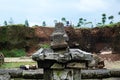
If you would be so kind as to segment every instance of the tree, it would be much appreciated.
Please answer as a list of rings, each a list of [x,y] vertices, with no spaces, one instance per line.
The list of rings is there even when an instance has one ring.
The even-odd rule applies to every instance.
[[[88,20],[84,19],[83,18],[83,22],[84,28],[87,22],[86,21]]]
[[[4,25],[7,26],[8,25],[7,22],[8,21],[4,21]]]
[[[66,18],[64,16],[63,18],[62,16],[61,21],[66,22]]]
[[[78,22],[77,27],[81,27],[80,22],[79,24]]]
[[[9,23],[11,25],[13,25],[14,22],[12,18],[10,18]]]
[[[118,15],[120,15],[120,12],[118,12]]]
[[[25,26],[28,27],[29,27],[29,25],[28,20],[25,20]]]
[[[111,23],[109,24],[113,24],[114,15],[113,17],[112,15],[107,18],[112,21],[109,22]]]
[[[87,22],[86,21],[85,26],[88,25],[92,28],[93,28],[93,23],[91,22]]]
[[[57,22],[57,20],[54,20],[55,25]]]
[[[105,25],[106,19],[106,14],[104,12],[102,15],[102,24]]]
[[[97,23],[96,26],[102,26],[102,23]]]
[[[83,24],[84,19],[83,18],[79,18],[79,20],[77,24],[77,27],[81,27]]]
[[[120,12],[118,12],[118,15],[120,15]]]
[[[66,21],[66,26],[69,26],[70,24],[70,22],[68,21]]]
[[[80,24],[83,25],[83,18],[80,18],[79,21]]]
[[[66,24],[66,18],[64,17],[62,17],[61,20],[62,21],[65,26]]]
[[[46,27],[44,26],[46,26],[46,22],[44,21],[43,20],[42,26]]]

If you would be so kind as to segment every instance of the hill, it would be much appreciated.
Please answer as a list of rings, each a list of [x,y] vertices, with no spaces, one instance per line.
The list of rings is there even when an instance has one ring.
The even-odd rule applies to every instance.
[[[113,53],[120,53],[120,23],[119,23],[112,25],[112,27],[110,26],[98,27],[85,29],[83,28],[79,28],[75,29],[72,27],[65,27],[66,33],[68,34],[69,38],[69,42],[68,42],[70,47],[77,47],[88,52],[94,52],[98,53],[103,50],[109,50],[109,49],[113,51]],[[0,51],[5,50],[19,49],[23,49],[30,55],[35,51],[41,47],[41,44],[50,44],[50,36],[54,29],[55,28],[37,26],[32,28],[19,25],[14,25],[5,27],[7,26],[0,27]]]

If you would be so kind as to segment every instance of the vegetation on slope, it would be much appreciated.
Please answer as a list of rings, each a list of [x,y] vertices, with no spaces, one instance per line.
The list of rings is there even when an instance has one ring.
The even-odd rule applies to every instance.
[[[53,28],[42,27],[38,27],[38,26],[33,28],[24,26],[25,25],[10,25],[8,26],[4,26],[0,27],[0,52],[3,52],[5,56],[9,56],[9,57],[13,56],[15,57],[20,56],[24,56],[28,53],[30,53],[40,48],[41,47],[49,47],[50,40],[50,36],[53,31]],[[67,27],[65,28],[67,35],[68,33],[69,38],[69,42],[68,42],[70,47],[78,47],[83,50],[90,52],[98,52],[104,48],[105,47],[109,47],[113,49],[113,51],[118,52],[120,52],[120,23],[116,23],[116,24],[107,25],[93,28],[80,28],[75,29],[72,27]],[[46,45],[42,43],[47,43],[47,45]],[[42,44],[44,45],[41,45]],[[23,53],[20,53],[21,52]]]

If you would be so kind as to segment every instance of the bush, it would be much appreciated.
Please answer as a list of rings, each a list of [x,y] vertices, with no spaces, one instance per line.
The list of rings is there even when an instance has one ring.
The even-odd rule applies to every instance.
[[[4,50],[0,51],[4,54],[5,57],[18,57],[25,56],[26,53],[24,49],[13,49],[11,50]]]

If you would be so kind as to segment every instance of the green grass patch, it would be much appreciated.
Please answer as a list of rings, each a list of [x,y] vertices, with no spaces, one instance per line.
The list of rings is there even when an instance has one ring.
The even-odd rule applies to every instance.
[[[22,65],[37,65],[37,63],[35,62],[8,62],[4,63],[4,64],[0,66],[0,69],[11,68],[19,68],[21,64]]]
[[[25,50],[23,49],[14,49],[10,50],[4,50],[0,51],[4,54],[5,57],[19,57],[27,55],[26,54]]]
[[[48,44],[41,44],[41,46],[40,44],[41,48],[50,48],[50,45]]]

